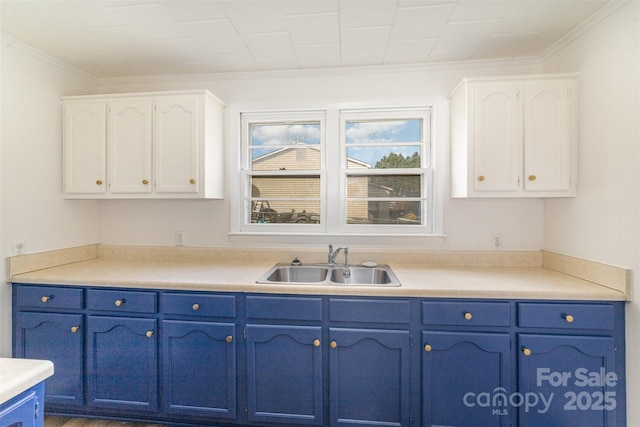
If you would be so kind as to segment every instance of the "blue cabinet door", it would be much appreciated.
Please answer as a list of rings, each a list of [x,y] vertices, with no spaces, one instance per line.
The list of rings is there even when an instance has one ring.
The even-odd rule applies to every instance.
[[[410,426],[410,335],[408,331],[396,330],[330,328],[329,372],[330,392],[330,426],[341,426],[364,425],[371,426]]]
[[[24,312],[16,313],[14,356],[20,358],[51,360],[54,364],[55,372],[47,381],[45,396],[45,403],[78,406],[83,404],[83,355],[84,345],[83,334],[84,324],[82,315],[70,314]]]
[[[163,368],[164,394],[163,405],[165,413],[215,417],[219,418],[236,418],[236,337],[234,324],[190,321],[176,321],[164,320],[163,324]]]
[[[509,426],[514,417],[513,410],[508,407],[507,395],[511,392],[511,342],[510,335],[506,333],[462,333],[446,331],[423,331],[422,336],[422,427],[444,426],[457,427],[494,427]]]
[[[156,319],[87,316],[87,388],[88,404],[92,406],[122,410],[156,411],[158,406],[157,402],[158,374],[157,370]]]
[[[248,418],[252,421],[265,422],[290,423],[294,425],[323,425],[323,392],[321,328],[312,326],[258,325],[246,325],[247,335],[247,385]]]
[[[624,397],[623,393],[617,394],[618,377],[615,364],[615,345],[613,337],[601,336],[581,336],[521,334],[519,338],[519,392],[532,402],[537,401],[536,405],[521,405],[519,411],[521,427],[616,427],[616,408],[618,404],[618,396]]]

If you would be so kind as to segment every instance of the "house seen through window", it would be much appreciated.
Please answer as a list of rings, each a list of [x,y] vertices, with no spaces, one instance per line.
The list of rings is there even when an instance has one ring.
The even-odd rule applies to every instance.
[[[430,212],[430,119],[429,108],[388,110],[256,113],[242,114],[242,149],[243,229],[285,232],[304,229],[319,232],[346,231],[357,233],[387,232],[400,233],[429,233],[431,224]],[[339,123],[339,128],[326,130],[327,114],[336,114],[332,123]]]

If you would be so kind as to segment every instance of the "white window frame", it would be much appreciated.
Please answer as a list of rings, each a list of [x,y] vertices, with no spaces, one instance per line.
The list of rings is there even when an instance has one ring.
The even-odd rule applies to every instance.
[[[326,195],[326,146],[325,142],[326,126],[325,110],[312,111],[250,112],[241,113],[241,153],[240,182],[239,193],[240,197],[239,218],[240,231],[245,232],[271,233],[278,234],[301,233],[327,233]],[[267,224],[250,223],[250,213],[245,210],[247,199],[250,195],[250,179],[252,175],[268,176],[307,175],[320,177],[320,224],[283,224],[275,223]],[[319,170],[254,171],[251,170],[252,158],[250,144],[251,137],[247,131],[251,124],[280,124],[290,122],[316,122],[320,123],[320,163]],[[281,148],[294,147],[290,145],[282,145]]]
[[[431,142],[432,138],[431,107],[423,107],[391,108],[348,110],[340,110],[340,151],[341,155],[340,174],[341,179],[340,190],[340,213],[339,218],[340,232],[352,234],[400,235],[413,234],[433,234],[433,176],[431,166],[432,157]],[[347,224],[347,177],[352,176],[364,175],[369,176],[375,175],[386,176],[396,174],[419,175],[421,180],[421,193],[418,200],[426,207],[421,215],[423,219],[421,225],[367,224]],[[349,121],[403,120],[404,119],[415,119],[422,120],[420,143],[408,143],[404,142],[391,144],[388,146],[398,145],[402,146],[415,145],[420,147],[421,168],[385,169],[348,169],[348,147],[354,147],[358,145],[347,145],[346,138],[346,126]],[[384,201],[384,198],[375,200]]]
[[[272,102],[253,104],[231,104],[227,111],[229,123],[226,134],[230,149],[226,151],[227,165],[237,165],[226,172],[230,219],[229,240],[233,243],[278,245],[303,244],[307,245],[346,242],[352,245],[371,244],[405,248],[410,247],[422,248],[426,245],[442,245],[445,241],[443,226],[444,193],[448,180],[445,174],[448,162],[448,99],[443,96],[430,97],[415,97],[377,102],[294,102],[287,104]],[[428,192],[427,218],[428,222],[425,227],[417,226],[402,226],[396,231],[388,227],[383,229],[378,225],[353,229],[342,225],[343,220],[336,213],[328,216],[328,212],[342,212],[343,195],[327,189],[336,188],[342,178],[342,153],[340,111],[388,111],[396,109],[406,110],[419,109],[430,109],[430,144],[429,149],[430,167],[424,174],[428,184],[422,188]],[[306,224],[272,224],[269,228],[260,223],[248,228],[245,223],[242,192],[244,183],[243,169],[246,158],[243,154],[243,134],[242,115],[255,114],[272,114],[291,117],[296,113],[321,112],[325,114],[325,126],[323,130],[323,167],[339,164],[339,168],[330,171],[324,170],[321,177],[323,202],[320,227],[310,227]]]

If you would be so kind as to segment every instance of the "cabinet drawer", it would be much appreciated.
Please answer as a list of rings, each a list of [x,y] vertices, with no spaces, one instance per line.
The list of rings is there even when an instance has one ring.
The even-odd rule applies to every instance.
[[[317,321],[322,321],[322,299],[311,297],[282,297],[260,296],[248,296],[246,299],[246,308],[247,318],[254,319],[302,320]]]
[[[410,309],[408,300],[372,299],[339,299],[330,299],[329,306],[329,321],[356,322],[387,323],[409,323],[410,319]]]
[[[511,322],[511,315],[510,304],[507,302],[484,302],[464,301],[456,302],[422,301],[422,323],[433,325],[457,325],[480,326],[510,326]]]
[[[152,313],[156,313],[156,292],[151,292],[124,290],[109,290],[89,289],[87,292],[87,308],[93,310],[105,310],[121,312]]]
[[[518,303],[518,325],[521,327],[537,327],[552,328],[575,329],[614,329],[614,306],[609,304],[553,303]]]
[[[17,286],[16,293],[16,303],[18,307],[58,308],[71,309],[83,309],[83,290],[76,288],[50,287],[46,286],[13,285]]]
[[[210,295],[198,293],[163,293],[161,301],[161,312],[167,314],[186,315],[204,317],[202,316],[217,317],[236,317],[235,300],[235,296],[231,295]]]

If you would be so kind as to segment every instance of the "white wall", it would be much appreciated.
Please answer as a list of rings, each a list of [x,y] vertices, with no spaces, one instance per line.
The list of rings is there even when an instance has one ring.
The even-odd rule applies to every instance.
[[[12,240],[24,241],[27,252],[37,252],[98,242],[98,203],[94,201],[82,202],[70,202],[62,199],[61,160],[61,105],[59,97],[66,94],[85,93],[95,90],[95,83],[70,72],[62,67],[37,56],[30,50],[15,44],[8,38],[1,38],[1,99],[2,107],[0,145],[2,153],[0,167],[0,231],[0,302],[0,356],[9,356],[11,352],[11,301],[10,286],[6,285],[5,257],[12,255]]]
[[[108,93],[196,88],[207,88],[226,102],[228,114],[238,110],[239,106],[277,104],[281,107],[289,105],[320,105],[324,102],[350,103],[410,100],[419,97],[438,97],[445,99],[444,110],[435,114],[448,114],[446,96],[464,76],[477,75],[534,73],[539,71],[539,65],[512,65],[508,67],[493,64],[454,66],[429,70],[424,68],[389,71],[319,71],[255,74],[202,78],[197,80],[141,79],[133,82],[107,81],[101,84],[100,91]],[[441,157],[439,168],[444,199],[443,214],[443,229],[447,237],[443,246],[414,239],[410,242],[387,239],[372,243],[380,245],[404,245],[411,244],[429,249],[450,249],[487,250],[491,248],[491,233],[502,232],[505,250],[538,250],[542,248],[543,224],[543,200],[453,200],[448,197],[448,129],[444,129],[444,138],[436,142],[436,149]],[[229,200],[201,202],[159,201],[106,201],[101,203],[100,237],[103,243],[128,244],[173,245],[175,229],[184,231],[187,246],[229,246]],[[236,174],[230,153],[238,150],[238,139],[230,137],[226,142],[228,174]],[[237,126],[238,116],[234,114],[225,122],[228,126]],[[325,245],[325,241],[309,239],[311,244]],[[226,193],[238,192],[233,188]]]
[[[635,427],[640,426],[640,365],[636,356],[640,350],[640,284],[638,272],[640,267],[640,134],[639,129],[640,69],[638,63],[640,57],[639,2],[632,1],[544,62],[546,72],[579,71],[579,189],[577,198],[566,200],[548,200],[545,204],[544,248],[551,251],[634,269],[633,291],[636,301],[627,304],[627,350],[628,426]]]

